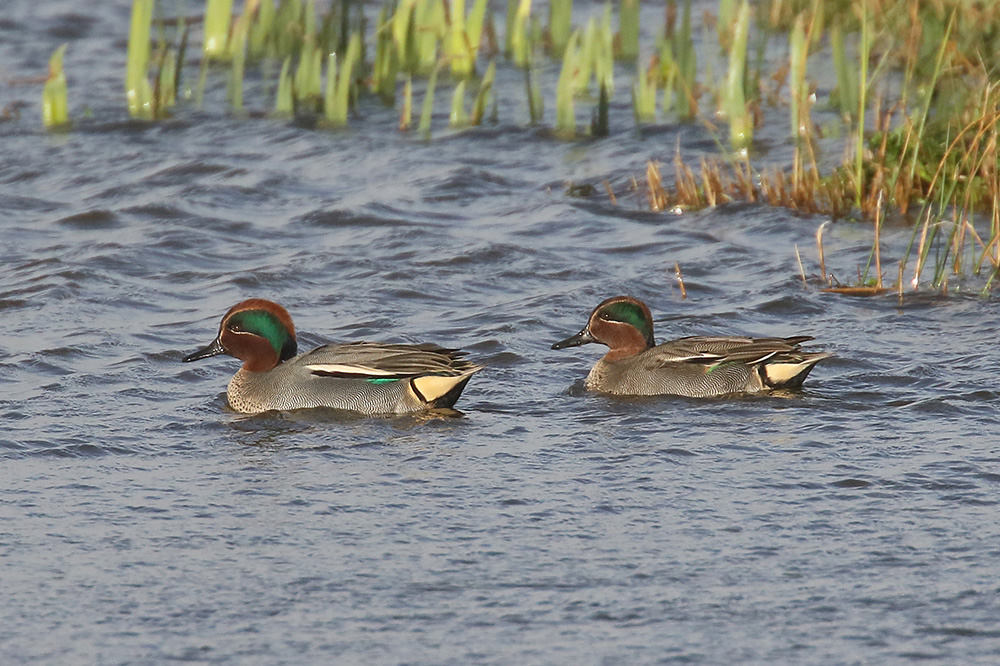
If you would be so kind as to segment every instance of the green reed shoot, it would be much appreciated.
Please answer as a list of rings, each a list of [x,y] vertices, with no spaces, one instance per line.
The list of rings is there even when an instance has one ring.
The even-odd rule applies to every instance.
[[[434,97],[437,80],[441,66],[440,64],[433,69],[428,80],[427,87],[422,106],[421,116],[418,127],[418,131],[423,138],[429,140],[431,136],[431,125],[433,110]]]
[[[182,72],[187,52],[190,34],[190,27],[182,17],[178,17],[178,31],[181,36],[176,52],[168,48],[164,59],[161,63],[158,84],[158,97],[161,101],[161,107],[168,107],[173,106],[179,93]],[[164,84],[164,80],[169,80],[169,85]]]
[[[294,88],[293,77],[291,72],[292,56],[288,55],[285,59],[279,76],[277,90],[275,106],[275,113],[281,115],[291,115],[294,111]]]
[[[733,27],[736,19],[737,9],[737,0],[719,0],[719,4],[716,27],[719,43],[721,48],[724,53],[729,53],[732,43]]]
[[[512,58],[514,51],[514,37],[516,30],[517,14],[520,3],[520,0],[507,0],[505,16],[505,32],[503,53],[507,58]]]
[[[550,0],[549,7],[549,35],[552,52],[553,57],[562,57],[569,39],[572,32],[572,0]]]
[[[641,59],[637,59],[637,77],[632,87],[633,113],[637,124],[655,121],[656,117],[658,71],[654,67],[644,68]]]
[[[304,27],[304,9],[301,0],[282,0],[276,11],[273,28],[273,37],[275,41],[276,54],[280,58],[296,54],[301,46],[306,33]]]
[[[598,42],[599,38],[596,20],[592,16],[588,21],[580,39],[580,55],[577,59],[577,69],[574,76],[574,94],[584,93],[588,90],[593,74],[596,61],[601,48]],[[565,56],[565,46],[561,55]]]
[[[251,26],[247,47],[248,57],[254,60],[258,60],[269,55],[273,55],[274,47],[273,33],[276,19],[276,11],[274,0],[259,0],[258,10]]]
[[[789,53],[790,63],[789,70],[791,121],[791,129],[793,140],[798,141],[809,134],[808,123],[810,123],[809,108],[809,93],[806,81],[806,75],[808,52],[808,42],[806,31],[804,14],[799,14],[796,19],[789,38]]]
[[[129,113],[132,118],[152,119],[154,115],[152,89],[147,77],[150,49],[150,35],[153,7],[153,0],[134,0],[131,17],[126,69],[126,91]]]
[[[753,143],[753,117],[746,103],[745,90],[746,56],[750,14],[749,0],[743,0],[739,9],[733,31],[732,46],[729,57],[729,67],[724,94],[725,98],[724,107],[730,123],[730,142],[734,149],[743,150]]]
[[[544,115],[544,102],[536,72],[530,67],[525,69],[525,80],[530,121],[533,125],[541,122]]]
[[[562,67],[557,85],[556,108],[556,133],[566,137],[573,137],[576,132],[576,126],[574,100],[575,87],[574,83],[582,53],[578,46],[580,35],[579,31],[574,31],[569,40],[564,51]]]
[[[487,99],[493,88],[496,74],[496,62],[491,60],[484,75],[473,103],[471,116],[469,121],[472,126],[480,126],[485,115]]]
[[[406,131],[410,128],[412,120],[412,76],[408,74],[406,78],[404,86],[403,103],[400,111],[399,130]]]
[[[437,68],[438,62],[439,44],[445,35],[446,25],[445,8],[442,0],[417,0],[414,17],[414,40],[416,60],[416,71],[423,73],[431,72]]]
[[[303,10],[302,17],[302,23],[303,39],[307,39],[311,36],[317,36],[316,15],[316,4],[315,0],[307,0],[306,4]]]
[[[835,98],[841,113],[846,118],[856,118],[859,108],[857,72],[857,64],[848,61],[842,25],[840,21],[834,21],[830,27],[830,39],[834,69],[837,83],[835,91]]]
[[[904,163],[909,162],[909,169],[908,180],[913,181],[916,171],[922,159],[920,154],[924,141],[933,95],[932,91],[936,88],[942,74],[945,64],[945,57],[950,43],[950,39],[955,20],[955,11],[950,18],[938,48],[932,73],[929,80],[928,91],[925,97],[923,106],[918,115],[912,122],[915,128],[916,140],[912,145],[912,155],[907,161],[905,152],[901,157]],[[892,184],[897,183],[898,174],[892,178]]]
[[[458,82],[454,91],[451,106],[449,117],[449,123],[452,128],[460,128],[469,125],[469,116],[465,108],[465,103],[466,79],[461,79]]]
[[[637,59],[639,54],[639,27],[640,23],[639,12],[640,5],[639,0],[620,0],[619,11],[619,59],[625,61],[633,61]]]
[[[697,114],[696,90],[697,55],[694,48],[691,23],[691,0],[685,0],[683,9],[680,29],[676,33],[672,45],[674,49],[673,59],[677,67],[677,74],[675,78],[677,97],[677,112],[681,120],[690,120]]]
[[[295,73],[294,88],[296,99],[300,104],[315,106],[322,93],[322,54],[315,44],[312,35],[308,35],[303,43],[298,66]]]
[[[458,76],[469,76],[473,72],[480,42],[482,38],[483,25],[487,4],[486,0],[474,0],[472,10],[469,16],[465,17],[465,0],[451,0],[451,23],[446,41],[445,55],[450,59],[452,73]]]
[[[871,46],[870,25],[870,14],[866,3],[861,6],[861,36],[859,49],[860,73],[858,88],[858,103],[856,119],[855,172],[856,195],[855,204],[860,209],[863,193],[864,149],[865,110],[867,107],[868,67]]]
[[[530,66],[532,58],[532,41],[529,34],[529,22],[531,10],[532,0],[518,0],[518,4],[511,28],[510,47],[514,62],[517,67],[526,68]]]
[[[609,2],[605,7],[602,20],[598,28],[597,37],[593,59],[594,74],[599,87],[604,86],[609,96],[613,95],[614,87],[613,75],[614,69],[614,34],[612,30],[612,9]]]
[[[336,126],[342,126],[347,124],[351,95],[351,90],[354,84],[354,74],[361,51],[361,35],[356,32],[351,35],[345,56],[339,67],[339,73],[336,77],[335,89],[332,96],[330,92],[334,77],[330,72],[337,69],[336,54],[332,53],[329,57],[327,80],[327,94],[325,108],[325,117],[332,124]]]
[[[173,48],[163,45],[157,58],[160,63],[154,85],[153,98],[156,102],[156,115],[162,115],[165,109],[173,106],[176,102],[176,96],[179,79],[179,65],[181,59]]]
[[[339,119],[337,115],[337,56],[336,52],[331,52],[328,56],[324,89],[323,108],[326,122],[331,125],[337,126],[346,124],[346,113],[342,122],[337,122]]]
[[[233,0],[207,0],[205,12],[203,54],[208,59],[222,59],[228,56],[228,38],[232,14],[232,8]]]
[[[609,135],[609,94],[606,86],[602,83],[599,87],[599,91],[598,104],[595,117],[592,118],[591,129],[592,136],[597,137],[605,137]]]
[[[43,88],[42,97],[42,117],[43,123],[47,128],[66,124],[69,120],[67,84],[63,66],[64,55],[68,44],[64,43],[54,51],[49,60],[48,76]]]
[[[230,86],[230,98],[233,109],[238,112],[243,110],[243,83],[247,46],[253,15],[254,6],[252,2],[248,2],[240,16],[235,23],[229,44],[229,53],[232,63]]]
[[[473,69],[473,59],[470,54],[465,27],[465,0],[450,0],[451,9],[450,22],[450,28],[444,49],[444,55],[449,59],[452,73],[458,76],[467,76],[471,74]]]
[[[672,40],[668,38],[663,38],[659,44],[659,65],[658,79],[664,89],[662,101],[662,109],[664,114],[670,113],[673,105],[674,96],[678,67],[673,55],[673,44]]]
[[[415,13],[416,0],[401,0],[396,6],[395,11],[390,18],[392,39],[397,54],[400,61],[401,68],[408,72],[413,72],[417,69],[414,43],[413,28]]]
[[[391,25],[386,22],[386,8],[382,8],[378,16],[376,35],[376,43],[375,60],[373,66],[372,89],[386,105],[391,106],[395,105],[396,87],[400,64],[399,52],[395,45]]]
[[[474,64],[479,52],[480,46],[483,39],[484,25],[489,3],[488,0],[474,0],[474,4],[466,23],[466,40],[471,58]]]

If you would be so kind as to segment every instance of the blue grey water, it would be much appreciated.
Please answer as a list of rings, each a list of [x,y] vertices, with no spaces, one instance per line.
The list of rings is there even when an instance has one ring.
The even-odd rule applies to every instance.
[[[752,204],[679,214],[649,213],[640,184],[647,158],[670,164],[677,145],[691,158],[718,150],[704,127],[664,121],[641,132],[633,129],[623,67],[608,139],[566,142],[528,124],[516,72],[501,73],[518,92],[501,105],[499,124],[462,132],[448,130],[443,99],[431,142],[395,131],[396,113],[367,98],[346,131],[324,131],[300,122],[227,113],[224,75],[213,73],[203,110],[184,104],[169,121],[146,125],[126,120],[121,87],[128,2],[13,3],[0,20],[1,103],[21,116],[0,124],[0,465],[0,661],[4,664],[725,664],[991,664],[1000,662],[1000,447],[996,299],[980,295],[981,277],[955,278],[946,294],[923,286],[903,297],[845,298],[802,285],[795,246],[811,276],[818,272],[813,232],[825,219]],[[245,297],[271,297],[291,310],[305,348],[331,340],[428,341],[464,348],[487,368],[470,382],[454,418],[354,418],[323,411],[245,416],[226,410],[224,388],[239,363],[226,356],[186,366],[179,359],[211,340],[226,308]],[[594,346],[552,352],[549,344],[579,330],[595,303],[619,292],[639,296],[654,309],[658,339],[694,334],[815,335],[815,348],[833,352],[799,394],[738,399],[613,399],[584,392],[581,380],[601,352]],[[69,132],[47,133],[37,118],[38,85],[12,80],[42,74],[49,52],[66,40],[73,126]],[[868,226],[839,221],[826,230],[827,268],[850,283],[872,246]],[[785,111],[772,109],[771,134],[758,142],[763,156],[787,154]],[[904,226],[885,229],[886,265],[899,259],[910,233]],[[265,109],[262,81],[248,86],[248,108]],[[684,273],[686,299],[673,276],[676,262]]]

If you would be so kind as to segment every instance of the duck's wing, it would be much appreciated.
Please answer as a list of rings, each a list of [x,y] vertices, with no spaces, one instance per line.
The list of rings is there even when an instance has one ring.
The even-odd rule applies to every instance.
[[[725,362],[739,362],[751,365],[762,363],[779,356],[799,354],[799,344],[814,339],[810,336],[759,338],[732,336],[692,336],[664,343],[650,350],[651,360],[657,365],[667,365],[679,363],[695,363],[713,365]]]
[[[464,352],[428,344],[410,345],[357,342],[353,343],[324,345],[300,357],[298,361],[313,374],[318,376],[365,379],[403,379],[430,375],[443,376],[455,376],[470,375],[483,367],[464,359]]]

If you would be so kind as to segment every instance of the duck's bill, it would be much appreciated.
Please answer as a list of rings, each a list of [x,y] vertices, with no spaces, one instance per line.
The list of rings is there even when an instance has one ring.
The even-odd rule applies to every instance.
[[[578,346],[589,343],[596,342],[595,338],[591,334],[588,327],[586,327],[575,335],[571,337],[553,344],[551,349],[559,349]]]
[[[216,339],[209,345],[187,356],[182,359],[183,362],[190,362],[227,353],[224,348],[223,348],[219,339]]]

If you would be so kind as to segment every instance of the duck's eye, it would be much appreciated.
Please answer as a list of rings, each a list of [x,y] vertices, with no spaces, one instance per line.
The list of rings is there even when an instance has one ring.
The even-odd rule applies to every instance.
[[[611,316],[608,312],[603,312],[599,314],[598,318],[604,321],[609,321],[611,320]]]

